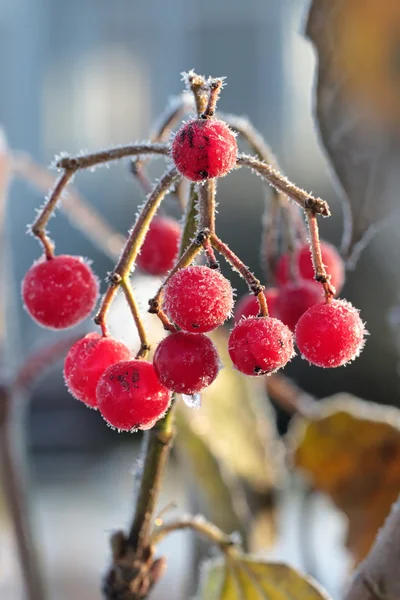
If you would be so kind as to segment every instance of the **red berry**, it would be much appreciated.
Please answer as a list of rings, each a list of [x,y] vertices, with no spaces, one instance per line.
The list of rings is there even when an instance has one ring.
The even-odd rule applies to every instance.
[[[98,407],[104,419],[113,427],[123,430],[149,429],[166,413],[171,401],[171,393],[159,382],[152,363],[142,360],[131,360],[114,364],[107,368],[100,378],[97,387],[97,395]]]
[[[22,296],[27,311],[34,320],[45,327],[56,329],[65,329],[78,324],[91,314],[96,302],[99,288],[98,280],[89,266],[82,257],[60,255],[48,260],[44,257],[35,262],[28,271],[22,283]]]
[[[122,343],[111,337],[104,337],[96,333],[90,333],[76,342],[70,349],[66,357],[64,365],[64,376],[66,384],[71,394],[76,398],[89,406],[93,407],[97,407],[96,390],[97,384],[101,376],[107,367],[123,360],[127,360],[132,357],[132,353],[129,348]]]
[[[192,395],[201,391],[212,383],[218,375],[219,367],[219,359],[217,351],[211,340],[204,335],[185,332],[180,331],[163,339],[155,351],[154,360],[155,371],[161,383],[171,391],[187,395]]]
[[[296,327],[296,342],[304,358],[316,366],[333,368],[344,365],[358,356],[364,345],[365,328],[358,311],[348,302],[344,300],[332,300],[331,302],[313,306],[301,317]]]
[[[181,234],[181,229],[179,223],[173,219],[162,217],[155,217],[152,222],[146,236],[137,260],[137,266],[151,275],[160,276],[165,275],[174,265],[175,259],[177,255],[179,242]]]
[[[238,323],[242,318],[246,318],[252,316],[257,316],[259,313],[259,304],[256,296],[252,294],[245,294],[235,306],[235,323]],[[264,291],[267,301],[268,306],[269,316],[273,317],[277,316],[277,302],[279,290],[276,288],[266,288]]]
[[[344,263],[337,250],[334,246],[327,242],[322,241],[320,244],[321,248],[322,259],[328,274],[331,275],[331,282],[335,289],[338,294],[343,286],[345,278],[344,267]],[[314,272],[310,248],[308,244],[303,244],[297,249],[295,258],[299,276],[304,279],[310,280],[314,280]],[[286,284],[290,280],[289,273],[289,254],[283,254],[278,262],[275,273],[277,282],[282,285]]]
[[[315,304],[322,303],[324,300],[323,288],[321,284],[315,281],[309,280],[300,280],[293,283],[288,283],[280,288],[279,295],[277,301],[277,308],[278,316],[286,326],[287,325],[293,332],[299,319],[305,311]]]
[[[175,135],[172,144],[172,157],[176,167],[181,174],[190,180],[197,181],[224,176],[235,166],[236,162],[238,149],[235,136],[226,123],[219,120],[211,118],[209,119],[196,119],[184,124]]]
[[[292,332],[280,320],[269,317],[248,317],[235,326],[230,335],[228,346],[229,353],[233,363],[238,370],[247,375],[262,375],[271,373],[283,367],[294,356]]]
[[[221,325],[229,316],[233,307],[233,291],[230,283],[219,271],[203,266],[191,266],[177,271],[168,282],[165,288],[164,299],[164,309],[173,322],[183,330],[198,333],[211,331]]]

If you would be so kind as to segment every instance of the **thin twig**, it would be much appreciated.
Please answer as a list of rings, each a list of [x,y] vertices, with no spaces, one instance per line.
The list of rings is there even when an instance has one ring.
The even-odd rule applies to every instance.
[[[173,522],[162,524],[155,529],[151,537],[151,543],[154,545],[158,544],[165,536],[173,532],[182,530],[189,529],[201,535],[224,551],[237,545],[238,541],[235,536],[231,536],[226,534],[216,526],[201,516],[187,516]]]
[[[106,319],[108,311],[122,281],[128,279],[133,266],[144,240],[152,219],[156,213],[159,206],[165,196],[175,181],[180,177],[175,168],[170,168],[159,181],[148,198],[139,215],[134,226],[130,232],[121,256],[114,270],[110,275],[110,285],[103,299],[99,310],[95,318],[95,322],[102,328],[103,332],[107,330]]]
[[[315,412],[317,405],[313,397],[306,393],[300,388],[294,384],[294,382],[284,375],[276,373],[265,378],[265,383],[268,395],[276,402],[280,405],[282,409],[290,415],[295,414],[299,414],[309,418]]]
[[[93,208],[88,203],[71,185],[64,193],[60,207],[61,211],[64,212],[73,225],[79,230],[101,250],[113,260],[117,260],[125,243],[125,238],[120,233],[113,229],[103,217]],[[27,181],[40,191],[46,193],[48,189],[54,186],[57,179],[46,169],[34,162],[28,155],[22,154],[17,154],[13,156],[13,174]]]
[[[150,343],[147,336],[146,331],[140,316],[139,308],[135,299],[129,278],[123,278],[121,281],[121,286],[128,304],[136,326],[141,344],[140,348],[136,356],[136,359],[145,359],[147,356],[151,348]]]
[[[269,165],[253,157],[245,155],[239,155],[237,162],[237,166],[245,166],[256,172],[272,186],[283,193],[294,201],[304,210],[310,210],[317,214],[324,216],[330,216],[330,211],[327,202],[319,198],[316,198],[310,194],[298,187],[290,181],[279,172]]]
[[[206,119],[213,117],[215,112],[217,103],[223,86],[223,78],[216,78],[208,81],[209,90],[209,96],[208,100],[207,105],[204,111],[201,115],[201,118]]]
[[[136,144],[118,147],[90,154],[85,155],[67,156],[63,157],[56,162],[56,167],[60,169],[71,170],[75,171],[92,168],[101,164],[133,156],[148,155],[152,155],[169,156],[169,146],[165,144],[159,144],[145,143],[143,144]]]

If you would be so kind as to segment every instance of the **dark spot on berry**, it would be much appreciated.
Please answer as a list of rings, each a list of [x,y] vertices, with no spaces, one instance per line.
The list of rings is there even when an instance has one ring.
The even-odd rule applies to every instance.
[[[199,328],[199,324],[196,323],[192,323],[192,327],[195,329]]]
[[[183,128],[179,136],[180,141],[183,143],[185,139],[186,135],[186,130],[184,129]]]
[[[255,366],[253,370],[254,374],[259,376],[264,375],[268,373],[268,371],[264,371],[261,367],[257,366]]]
[[[199,177],[201,177],[203,179],[207,179],[208,175],[208,171],[202,170],[198,172]]]
[[[137,371],[133,371],[132,373],[131,380],[134,385],[133,386],[134,388],[138,388],[139,386],[136,384],[139,382],[140,378],[139,372]]]
[[[210,137],[207,135],[203,135],[204,143],[205,141],[205,146],[209,146],[210,144]]]
[[[124,389],[127,391],[129,390],[129,385],[125,378],[125,375],[129,374],[127,372],[124,376],[123,374],[117,376],[117,381],[119,381]]]
[[[187,129],[187,133],[189,141],[189,145],[192,149],[194,146],[194,140],[193,142],[194,135],[193,124],[189,124],[188,128]]]

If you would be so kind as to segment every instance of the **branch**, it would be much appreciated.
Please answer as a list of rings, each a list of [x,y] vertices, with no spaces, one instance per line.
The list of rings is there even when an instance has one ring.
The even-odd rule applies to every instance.
[[[398,600],[400,596],[400,579],[399,575],[400,555],[400,497],[392,508],[391,512],[376,539],[373,547],[369,554],[359,567],[344,600]]]
[[[319,198],[316,198],[310,194],[298,187],[285,177],[278,171],[269,165],[253,157],[241,154],[237,160],[237,166],[246,166],[257,173],[273,187],[283,193],[294,201],[304,210],[310,210],[317,214],[324,216],[330,216],[330,211],[327,202]]]

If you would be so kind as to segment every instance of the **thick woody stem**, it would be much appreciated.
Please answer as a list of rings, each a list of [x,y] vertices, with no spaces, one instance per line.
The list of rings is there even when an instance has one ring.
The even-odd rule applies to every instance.
[[[161,202],[171,187],[180,177],[175,168],[170,168],[155,187],[141,211],[137,220],[129,235],[119,261],[115,269],[110,275],[110,285],[104,297],[98,313],[95,318],[95,322],[102,328],[103,333],[107,331],[106,322],[107,313],[122,281],[128,278],[144,240],[152,219],[156,213]]]
[[[331,301],[335,294],[335,289],[330,282],[331,277],[327,272],[323,263],[320,244],[318,222],[315,214],[312,210],[307,210],[306,215],[309,228],[310,236],[312,259],[314,270],[314,276],[316,281],[321,283],[324,289],[325,297],[327,302]]]
[[[188,89],[192,92],[195,102],[197,115],[200,117],[206,109],[209,97],[209,87],[207,82],[205,78],[191,71],[189,73],[184,75]]]
[[[197,192],[198,190],[199,212],[199,230],[209,230],[211,234],[215,232],[215,217],[216,207],[215,203],[216,191],[216,179],[210,179],[198,185]]]
[[[315,197],[298,187],[290,181],[279,172],[269,165],[253,157],[245,155],[239,155],[237,162],[237,166],[246,166],[257,173],[273,187],[283,193],[295,202],[304,210],[310,210],[315,214],[320,214],[323,216],[330,216],[330,211],[327,202],[319,198]]]
[[[224,242],[217,237],[215,233],[211,235],[210,241],[212,245],[227,261],[245,280],[248,285],[251,292],[257,296],[260,308],[260,316],[268,316],[268,311],[267,302],[264,293],[264,287],[258,279],[254,275]]]
[[[71,169],[75,171],[94,167],[98,165],[133,156],[148,155],[158,155],[169,156],[169,146],[165,144],[153,144],[137,144],[118,147],[86,155],[79,155],[71,157],[67,156],[62,158],[56,163],[56,167],[62,169],[69,170]]]
[[[150,534],[153,524],[153,516],[158,496],[162,481],[162,477],[174,436],[173,413],[171,408],[166,416],[155,425],[144,438],[142,453],[145,457],[142,470],[140,487],[138,491],[134,517],[127,538],[130,546],[136,550],[138,557],[146,550],[149,544]]]

